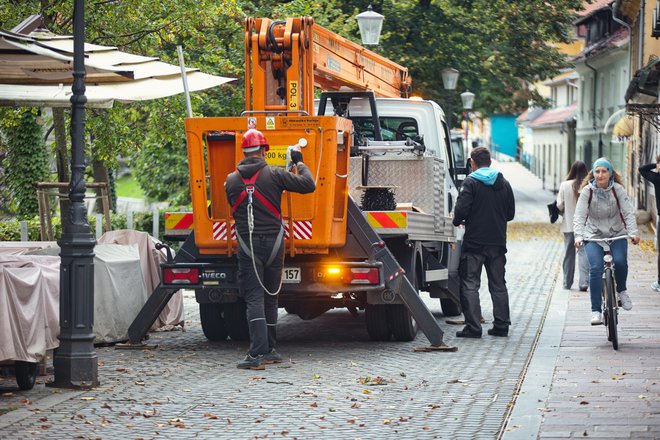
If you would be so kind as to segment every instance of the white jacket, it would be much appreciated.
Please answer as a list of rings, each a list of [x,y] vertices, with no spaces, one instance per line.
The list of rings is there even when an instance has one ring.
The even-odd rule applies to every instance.
[[[557,196],[557,206],[560,211],[563,212],[562,217],[562,221],[560,229],[561,233],[568,233],[573,232],[573,224],[574,214],[577,202],[575,194],[573,190],[573,185],[575,178],[561,183]]]
[[[578,200],[574,216],[573,226],[575,235],[575,242],[597,238],[608,238],[627,234],[635,236],[639,235],[634,209],[631,201],[623,186],[617,183],[613,183],[606,189],[598,188],[595,183],[592,181],[581,190]],[[615,191],[620,205],[620,211],[612,191]],[[622,215],[625,222],[625,226],[621,219]],[[588,202],[591,194],[591,203]]]

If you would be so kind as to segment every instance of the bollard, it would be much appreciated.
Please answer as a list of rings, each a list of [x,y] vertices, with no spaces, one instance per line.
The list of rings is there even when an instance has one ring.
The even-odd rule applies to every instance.
[[[159,212],[157,208],[153,208],[153,219],[152,236],[157,239],[159,239]]]
[[[130,210],[128,210],[127,213],[127,219],[126,217],[127,225],[127,229],[132,230],[133,228],[133,212]]]
[[[20,233],[21,241],[29,241],[28,230],[27,221],[20,221]]]
[[[95,226],[96,237],[97,241],[101,236],[103,232],[103,215],[97,212],[96,217],[96,228]]]

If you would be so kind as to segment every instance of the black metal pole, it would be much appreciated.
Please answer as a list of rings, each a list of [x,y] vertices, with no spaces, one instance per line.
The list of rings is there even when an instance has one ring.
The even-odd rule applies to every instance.
[[[54,355],[54,381],[50,385],[55,387],[70,388],[90,388],[98,385],[98,362],[93,343],[94,281],[94,270],[93,265],[95,238],[92,234],[87,219],[87,212],[84,204],[85,186],[85,155],[84,148],[85,104],[87,100],[85,96],[84,35],[84,0],[74,0],[74,40],[71,130],[72,147],[71,152],[71,180],[69,190],[70,207],[68,220],[63,224],[62,238],[58,243],[61,249],[60,286],[60,344]]]

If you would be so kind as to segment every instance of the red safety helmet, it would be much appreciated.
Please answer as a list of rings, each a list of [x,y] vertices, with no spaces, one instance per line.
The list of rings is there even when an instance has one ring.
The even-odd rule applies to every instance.
[[[254,129],[248,129],[244,134],[242,140],[242,148],[244,153],[249,153],[258,151],[258,147],[264,147],[267,152],[269,149],[269,145],[263,133],[258,130]]]

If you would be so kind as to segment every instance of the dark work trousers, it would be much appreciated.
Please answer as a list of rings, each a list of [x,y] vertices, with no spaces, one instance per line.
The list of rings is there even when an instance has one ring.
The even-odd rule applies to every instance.
[[[563,289],[570,289],[573,283],[576,263],[576,254],[577,254],[579,278],[578,278],[579,288],[587,287],[589,284],[589,262],[584,247],[582,247],[576,250],[574,243],[574,232],[564,232],[564,248],[563,271],[564,278],[563,281]]]
[[[278,312],[278,296],[269,294],[260,286],[259,279],[271,293],[277,291],[282,274],[284,254],[283,238],[277,235],[253,234],[252,238],[258,279],[254,269],[252,258],[249,252],[250,246],[249,238],[245,236],[238,248],[238,260],[239,264],[238,275],[240,293],[246,304],[246,311],[250,337],[250,347],[248,352],[252,357],[269,353],[276,345],[276,328]],[[272,260],[270,264],[266,264],[270,258]],[[274,259],[271,257],[275,251]]]
[[[505,279],[505,272],[506,256],[501,247],[495,246],[484,246],[480,253],[466,252],[461,256],[459,270],[461,281],[460,298],[466,325],[469,331],[473,333],[482,334],[481,317],[482,317],[479,294],[481,279],[482,267],[485,266],[488,280],[488,286],[493,304],[494,327],[501,328],[508,328],[510,324],[509,299]]]

